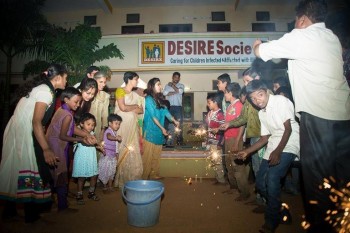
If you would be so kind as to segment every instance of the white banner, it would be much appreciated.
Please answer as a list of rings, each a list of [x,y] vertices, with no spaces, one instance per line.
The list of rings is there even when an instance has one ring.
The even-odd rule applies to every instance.
[[[172,39],[139,39],[139,66],[218,66],[249,66],[255,58],[255,56],[252,50],[252,46],[256,38],[240,38],[194,38]],[[267,38],[260,38],[263,40],[267,40]]]

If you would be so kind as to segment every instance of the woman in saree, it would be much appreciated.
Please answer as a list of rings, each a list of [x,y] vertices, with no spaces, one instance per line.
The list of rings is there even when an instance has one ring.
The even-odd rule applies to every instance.
[[[137,73],[129,71],[125,73],[123,78],[125,83],[125,87],[117,88],[115,96],[116,96],[115,113],[121,116],[123,120],[118,133],[122,138],[122,142],[119,145],[119,156],[117,168],[117,171],[114,182],[114,187],[122,187],[128,181],[141,179],[143,171],[139,140],[140,134],[140,130],[138,122],[138,115],[143,114],[142,97],[132,90],[137,87],[139,77]]]

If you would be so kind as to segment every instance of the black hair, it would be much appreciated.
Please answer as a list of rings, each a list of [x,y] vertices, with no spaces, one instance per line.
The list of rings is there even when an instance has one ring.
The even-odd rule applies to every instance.
[[[131,80],[135,77],[139,77],[139,76],[136,72],[128,71],[124,73],[124,75],[123,79],[125,83],[126,85],[130,79]]]
[[[280,85],[281,88],[283,86],[290,87],[290,84],[288,78],[283,76],[282,76],[275,78],[273,81],[273,83],[276,83]]]
[[[259,90],[263,90],[267,91],[268,89],[266,85],[263,81],[259,80],[252,80],[252,81],[248,83],[246,87],[247,95],[249,96],[254,92]]]
[[[147,89],[143,92],[154,99],[156,103],[157,109],[161,108],[165,108],[167,107],[167,103],[165,101],[165,96],[160,92],[161,93],[156,93],[154,92],[154,88],[157,82],[160,82],[160,79],[156,77],[153,78],[148,81],[147,85]]]
[[[298,18],[304,15],[308,17],[311,21],[313,23],[324,22],[326,18],[327,12],[327,4],[325,0],[301,0],[298,5],[295,7],[296,15]]]
[[[123,122],[122,121],[121,115],[120,117],[118,114],[110,114],[108,117],[108,122],[112,122],[117,121]]]
[[[81,96],[81,92],[77,89],[73,87],[68,87],[66,88],[62,91],[60,98],[62,102],[63,100],[64,102],[64,98],[68,98],[69,99],[74,96],[76,95]]]
[[[218,104],[218,105],[220,104],[222,100],[221,96],[217,93],[208,93],[207,98],[207,100],[210,100]]]
[[[247,95],[246,86],[243,86],[241,89],[241,91],[239,95],[242,96],[246,96]]]
[[[228,85],[231,81],[231,79],[229,75],[230,74],[225,73],[223,74],[222,74],[216,79],[219,80],[222,82],[226,82]]]
[[[87,113],[84,113],[80,116],[79,123],[82,124],[86,121],[92,119],[96,125],[96,119],[94,115],[90,113],[86,112]]]
[[[80,117],[81,119],[82,114],[86,113],[90,111],[91,105],[93,98],[89,101],[86,101],[82,100],[82,101],[79,108],[76,111],[74,115],[75,121],[76,122],[80,122]],[[79,92],[87,91],[92,88],[95,88],[96,94],[98,90],[97,87],[97,83],[95,79],[91,78],[85,78],[83,80],[78,88],[81,91]]]
[[[178,72],[174,72],[172,76],[178,75],[177,76],[181,77],[181,74]]]
[[[242,76],[249,76],[254,79],[259,78],[261,78],[261,73],[253,66],[250,67],[243,71]]]
[[[100,68],[96,66],[91,66],[87,68],[86,73],[90,74],[94,71],[98,71],[99,73],[100,69]]]
[[[282,92],[286,98],[288,98],[294,105],[294,102],[291,90],[290,88],[285,86],[282,86],[278,88],[275,93],[277,95],[281,95]]]
[[[164,101],[164,105],[169,111],[171,104],[170,106],[170,101],[166,99],[164,99],[163,103]]]
[[[241,92],[241,88],[239,84],[237,82],[233,82],[229,84],[228,84],[225,89],[226,89],[227,92],[231,92],[232,94],[235,98],[239,98],[240,92]]]
[[[95,79],[91,78],[84,78],[78,87],[78,88],[81,92],[83,91],[87,91],[92,88],[95,88],[97,92],[98,86],[97,81]]]
[[[62,76],[66,74],[68,74],[68,72],[65,66],[58,64],[50,64],[46,71],[40,74],[40,76],[36,77],[32,80],[26,83],[17,90],[16,91],[18,100],[15,101],[17,101],[22,97],[29,97],[29,95],[33,88],[53,79],[54,78],[59,75]]]

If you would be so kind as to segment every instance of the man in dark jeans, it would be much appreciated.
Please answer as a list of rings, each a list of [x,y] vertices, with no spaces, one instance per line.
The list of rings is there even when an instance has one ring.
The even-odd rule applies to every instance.
[[[295,29],[285,35],[279,39],[263,43],[259,40],[254,43],[253,48],[255,55],[265,61],[275,58],[288,58],[288,72],[295,103],[296,112],[300,114],[300,149],[302,173],[305,193],[305,216],[310,225],[308,233],[323,233],[336,232],[326,220],[327,211],[335,208],[327,189],[319,189],[323,184],[323,179],[335,179],[337,183],[335,188],[342,189],[350,180],[350,108],[349,87],[343,75],[343,65],[341,45],[338,38],[331,30],[327,29],[324,22],[327,14],[327,6],[325,1],[317,0],[302,0],[296,8],[296,14]]]
[[[184,85],[180,83],[180,76],[181,76],[179,72],[174,72],[172,77],[172,81],[165,85],[163,92],[164,96],[166,96],[166,98],[170,103],[170,108],[169,110],[172,115],[175,119],[179,121],[181,126],[183,125],[182,99],[184,91]],[[178,146],[183,144],[182,130],[177,130],[173,124],[168,124],[168,129],[170,136],[167,141],[167,145],[172,146],[174,145],[174,141],[175,137],[177,138],[177,142]]]

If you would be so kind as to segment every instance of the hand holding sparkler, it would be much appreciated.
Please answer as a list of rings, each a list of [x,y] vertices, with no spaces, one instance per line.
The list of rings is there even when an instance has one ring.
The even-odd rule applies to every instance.
[[[115,136],[116,142],[117,140],[120,144],[122,141],[122,137],[120,135],[116,135],[118,136]]]
[[[219,128],[211,128],[210,130],[209,128],[207,132],[212,132],[213,134],[217,134],[219,130]]]
[[[240,151],[236,153],[235,152],[235,156],[237,156],[237,158],[243,160],[243,161],[247,158],[248,154],[247,151],[243,150],[244,151]]]
[[[219,127],[219,130],[224,130],[224,131],[228,129],[229,127],[229,123],[223,123],[225,124],[221,124]]]
[[[165,136],[168,136],[169,134],[165,128],[161,127],[162,134]]]
[[[100,150],[104,155],[105,153],[104,145],[106,143],[103,141],[99,142],[101,143],[96,143],[95,145],[96,149]]]
[[[176,128],[179,128],[180,124],[180,122],[175,119],[173,119],[173,123],[175,124]]]
[[[93,145],[97,144],[97,140],[95,136],[93,135],[86,135],[83,139],[83,143],[89,145]]]

